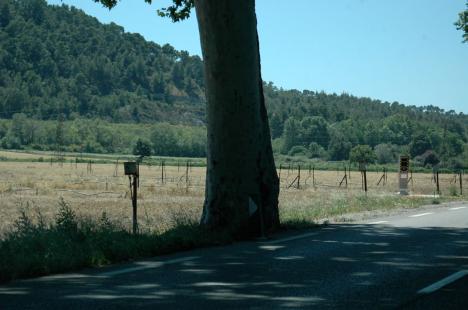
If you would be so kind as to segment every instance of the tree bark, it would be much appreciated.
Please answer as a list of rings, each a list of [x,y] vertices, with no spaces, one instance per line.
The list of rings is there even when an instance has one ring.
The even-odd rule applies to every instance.
[[[279,183],[273,158],[268,120],[264,101],[254,0],[195,0],[204,64],[207,111],[208,151],[205,201],[201,223],[215,230],[227,230],[239,238],[251,237],[260,233],[262,225],[267,233],[279,227],[278,203]]]

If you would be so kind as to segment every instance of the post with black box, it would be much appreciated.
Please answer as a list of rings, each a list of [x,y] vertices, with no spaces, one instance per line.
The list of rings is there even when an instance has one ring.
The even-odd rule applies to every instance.
[[[130,186],[130,190],[132,202],[133,212],[133,234],[137,234],[138,232],[137,213],[137,190],[139,183],[139,166],[137,162],[124,162],[124,172],[129,178]]]

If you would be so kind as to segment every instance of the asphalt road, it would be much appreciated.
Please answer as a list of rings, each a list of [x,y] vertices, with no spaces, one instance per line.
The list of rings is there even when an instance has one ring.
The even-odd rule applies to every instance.
[[[384,218],[375,218],[361,223],[333,224],[305,232],[278,235],[269,241],[246,242],[230,246],[202,249],[129,264],[16,282],[0,287],[0,309],[166,309],[257,309],[296,308],[369,309],[391,308],[408,309],[468,309],[468,275],[463,274],[468,268],[468,204],[454,203],[449,205],[431,207],[415,210]],[[441,280],[447,281],[446,285],[430,293],[417,293],[426,288],[432,289]],[[447,277],[455,275],[456,281]]]

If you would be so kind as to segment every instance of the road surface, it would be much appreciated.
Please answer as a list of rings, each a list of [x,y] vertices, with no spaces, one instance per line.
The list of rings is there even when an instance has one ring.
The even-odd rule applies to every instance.
[[[397,215],[348,224],[333,224],[312,230],[278,235],[267,241],[242,242],[229,246],[201,249],[134,263],[16,282],[0,287],[0,309],[164,309],[282,309],[293,308],[346,309],[378,309],[382,308],[417,309],[468,309],[468,203],[452,203],[447,205],[417,209]]]

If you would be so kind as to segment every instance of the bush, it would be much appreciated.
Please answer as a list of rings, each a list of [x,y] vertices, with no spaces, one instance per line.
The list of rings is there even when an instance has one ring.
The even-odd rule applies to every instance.
[[[5,149],[22,149],[22,145],[20,139],[16,137],[9,135],[6,136],[0,140],[0,146]]]
[[[324,159],[328,157],[328,153],[327,152],[322,146],[315,142],[311,142],[309,146],[309,153],[310,158],[319,158]]]
[[[433,168],[434,166],[438,165],[440,161],[439,158],[435,152],[431,150],[428,150],[421,155],[416,157],[415,160],[417,160],[422,166],[427,167]]]
[[[457,196],[458,194],[458,192],[457,187],[452,185],[452,186],[449,187],[449,192],[450,196]]]
[[[143,140],[140,138],[139,138],[136,143],[133,149],[133,155],[137,155],[143,157],[147,157],[151,156],[151,143],[148,141]]]
[[[444,166],[447,168],[454,170],[460,170],[464,168],[465,164],[462,159],[458,158],[450,158],[445,164]]]
[[[297,155],[309,157],[310,154],[309,153],[308,149],[302,146],[293,146],[288,153],[289,156],[297,156]]]

